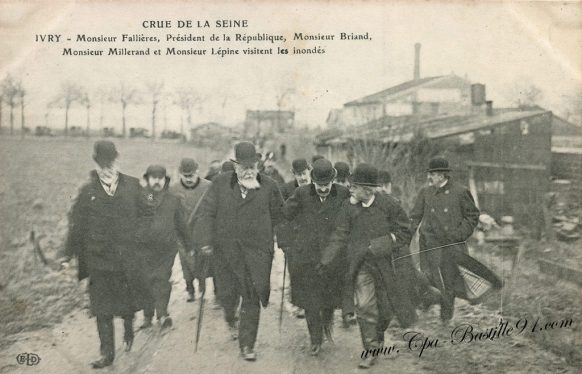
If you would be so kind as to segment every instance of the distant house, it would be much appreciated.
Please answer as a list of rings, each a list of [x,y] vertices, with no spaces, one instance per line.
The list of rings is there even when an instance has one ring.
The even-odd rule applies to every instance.
[[[263,110],[247,110],[244,126],[244,132],[246,137],[260,137],[277,133],[283,133],[293,128],[294,124],[294,119],[295,113],[291,111]]]

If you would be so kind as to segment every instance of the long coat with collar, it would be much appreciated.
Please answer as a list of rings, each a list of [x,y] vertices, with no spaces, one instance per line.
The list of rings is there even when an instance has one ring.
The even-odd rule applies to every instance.
[[[79,280],[90,277],[89,287],[92,311],[96,314],[105,314],[124,315],[140,309],[143,296],[147,291],[140,275],[141,262],[137,253],[139,249],[135,244],[135,228],[139,195],[141,190],[138,179],[119,173],[118,185],[114,195],[110,196],[104,191],[96,172],[92,170],[89,182],[81,187],[80,191],[69,213],[69,229],[65,247],[65,254],[70,257],[75,256],[79,259],[78,276]]]
[[[199,209],[199,217],[194,225],[194,241],[196,250],[210,244],[214,249],[213,262],[219,297],[228,297],[235,289],[234,285],[227,284],[234,274],[239,287],[247,296],[251,290],[244,289],[248,275],[263,306],[267,307],[270,293],[270,278],[274,249],[274,226],[281,221],[283,201],[277,183],[261,173],[258,177],[261,188],[249,191],[243,199],[235,172],[227,172],[216,177],[201,202]]]
[[[408,247],[411,239],[411,235],[408,225],[408,217],[396,200],[384,194],[376,193],[374,201],[370,207],[363,207],[361,203],[353,204],[349,200],[345,200],[335,223],[335,228],[330,238],[329,243],[323,252],[321,262],[328,267],[341,252],[342,248],[347,247],[348,266],[350,277],[354,281],[360,270],[365,270],[373,276],[375,291],[380,316],[388,323],[395,315],[402,327],[407,327],[416,321],[415,307],[418,300],[418,285],[415,279],[410,257],[401,257],[409,254]],[[381,243],[380,248],[373,243]]]
[[[491,283],[497,288],[501,286],[501,282],[490,270],[467,254],[467,247],[465,242],[472,234],[478,223],[480,213],[469,190],[450,179],[443,187],[427,186],[420,191],[410,215],[411,225],[411,231],[415,232],[419,227],[419,240],[421,269],[426,275],[432,284],[444,294],[452,294],[457,297],[472,299],[471,289],[462,276],[459,265]]]
[[[347,271],[347,262],[344,251],[335,259],[326,273],[321,277],[316,271],[316,266],[320,263],[322,250],[328,244],[329,238],[334,228],[334,222],[343,203],[350,195],[348,189],[342,186],[334,184],[327,198],[322,202],[316,192],[314,185],[310,185],[298,187],[286,202],[283,212],[286,218],[295,222],[297,227],[296,234],[289,251],[289,269],[291,284],[291,294],[293,304],[305,309],[325,306],[334,308],[341,306],[344,276]]]

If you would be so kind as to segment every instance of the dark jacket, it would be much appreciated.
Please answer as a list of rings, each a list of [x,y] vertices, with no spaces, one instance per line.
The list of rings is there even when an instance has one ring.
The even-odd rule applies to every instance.
[[[467,292],[470,288],[462,275],[460,266],[470,271],[475,275],[489,281],[496,288],[501,287],[501,282],[492,272],[483,265],[469,256],[465,242],[472,234],[478,223],[480,213],[469,190],[449,179],[444,187],[427,186],[420,191],[410,215],[411,231],[414,232],[419,229],[420,260],[421,268],[433,285],[443,293],[452,294],[456,296],[471,299],[473,295]]]
[[[274,248],[274,226],[281,221],[283,201],[275,181],[264,175],[259,174],[260,189],[250,190],[244,200],[242,196],[235,172],[227,172],[215,178],[199,207],[200,218],[194,224],[195,249],[208,245],[214,246],[214,269],[218,284],[226,284],[234,272],[239,286],[245,288],[247,271],[263,306],[268,304],[270,289],[270,278]],[[218,287],[219,298],[221,292],[233,292],[227,287]]]
[[[345,251],[336,257],[328,272],[323,277],[316,273],[316,266],[320,263],[322,250],[327,246],[330,236],[334,228],[335,219],[345,200],[349,198],[349,192],[347,188],[334,184],[325,201],[321,202],[313,184],[298,187],[293,194],[286,202],[283,212],[286,218],[296,223],[297,229],[289,250],[288,266],[291,282],[292,302],[299,307],[306,308],[323,305],[339,307],[341,303],[344,276],[347,271],[347,261],[345,257]]]
[[[294,220],[286,220],[279,224],[276,228],[277,243],[280,248],[290,248],[298,232],[298,227]],[[284,184],[280,188],[281,194],[285,202],[292,196],[298,185],[295,179]]]
[[[370,207],[366,208],[359,203],[354,205],[349,200],[345,200],[337,218],[335,230],[331,236],[329,245],[325,248],[321,262],[327,266],[341,251],[343,246],[347,246],[350,275],[354,281],[360,269],[364,268],[373,275],[376,295],[380,314],[389,321],[391,317],[395,314],[402,328],[408,326],[416,320],[415,305],[417,294],[416,285],[414,281],[412,263],[409,257],[400,258],[409,254],[408,246],[412,237],[408,225],[408,217],[396,200],[384,194],[376,193],[374,201]],[[382,242],[382,248],[374,247],[374,253],[369,249],[372,243]]]
[[[82,186],[69,214],[69,229],[65,247],[65,254],[70,257],[77,256],[79,261],[79,279],[83,279],[90,275],[92,269],[123,272],[126,264],[133,261],[134,249],[134,237],[138,200],[141,188],[138,179],[119,173],[118,185],[114,196],[109,196],[102,187],[96,172],[92,171],[90,175],[90,182]]]

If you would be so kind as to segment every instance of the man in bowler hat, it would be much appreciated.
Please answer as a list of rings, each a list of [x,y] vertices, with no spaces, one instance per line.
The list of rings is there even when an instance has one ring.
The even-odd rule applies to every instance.
[[[441,157],[436,157],[430,160],[427,171],[428,186],[420,190],[410,215],[411,233],[419,229],[420,264],[422,271],[430,283],[440,291],[440,318],[445,324],[453,317],[455,297],[461,297],[476,301],[487,288],[491,289],[501,287],[501,282],[490,270],[467,254],[466,240],[471,236],[478,223],[480,213],[469,190],[453,181],[450,176],[451,169],[447,160]],[[480,281],[467,285],[462,275],[461,267],[473,273],[473,279],[482,278],[488,282]]]
[[[172,269],[178,249],[178,240],[184,248],[190,248],[191,245],[185,210],[179,197],[168,191],[170,179],[167,175],[165,167],[158,165],[150,165],[143,177],[147,184],[141,195],[139,207],[135,239],[140,247],[140,254],[143,260],[145,276],[150,291],[145,303],[143,328],[151,327],[154,311],[163,329],[171,327],[173,323],[168,311],[168,305],[172,287],[170,281]]]
[[[347,271],[347,263],[345,254],[336,257],[333,264],[329,265],[329,271],[324,274],[315,271],[321,259],[321,252],[327,243],[330,235],[334,228],[334,222],[343,202],[349,198],[349,190],[342,186],[332,183],[337,173],[330,162],[325,159],[320,159],[315,162],[311,171],[312,184],[299,186],[287,201],[283,211],[286,218],[295,221],[298,227],[294,242],[289,250],[289,270],[291,282],[292,303],[304,309],[311,342],[310,354],[315,356],[319,354],[324,334],[331,340],[333,317],[334,309],[341,307],[342,302],[344,277]]]
[[[215,280],[218,287],[218,297],[224,309],[226,321],[231,332],[236,329],[236,308],[242,300],[238,338],[241,355],[247,361],[257,360],[254,348],[259,325],[260,307],[268,305],[270,293],[270,278],[274,249],[274,227],[281,221],[283,201],[276,182],[258,171],[259,158],[253,143],[242,142],[235,145],[235,158],[231,160],[235,165],[235,171],[221,174],[215,178],[199,207],[200,216],[194,226],[194,234],[195,246],[205,255],[212,255]]]
[[[145,291],[139,277],[139,264],[137,260],[134,236],[137,213],[137,204],[141,188],[137,179],[120,173],[116,162],[118,153],[114,144],[106,139],[95,142],[93,158],[96,164],[95,170],[91,171],[89,182],[82,186],[69,214],[69,228],[65,248],[64,264],[74,255],[78,258],[78,272],[79,280],[89,277],[89,294],[91,310],[96,317],[97,327],[100,340],[101,358],[91,363],[93,368],[98,369],[112,365],[115,355],[113,316],[122,316],[124,321],[124,342],[127,350],[131,349],[134,337],[133,326],[134,311],[140,310]]]
[[[365,350],[381,348],[384,342],[384,331],[395,316],[402,328],[406,328],[416,321],[416,315],[414,301],[415,294],[412,263],[409,256],[396,263],[394,260],[409,253],[408,246],[412,237],[408,225],[408,217],[397,201],[386,195],[377,192],[378,183],[378,171],[374,166],[363,163],[356,167],[350,179],[350,198],[344,202],[335,223],[335,228],[323,253],[319,267],[320,271],[325,274],[338,256],[342,254],[342,250],[346,245],[350,278],[353,285],[357,318]],[[371,355],[360,361],[359,368],[369,368],[376,361],[376,356]]]
[[[209,187],[211,183],[199,176],[199,166],[197,162],[190,158],[183,158],[180,163],[179,170],[179,181],[170,186],[169,191],[180,199],[185,217],[190,217],[194,211],[200,200]],[[188,293],[188,302],[195,302],[195,295],[194,280],[197,276],[195,269],[196,261],[193,253],[191,253],[191,248],[186,248],[180,244],[179,249],[179,254],[183,275],[186,285],[186,289]],[[199,279],[199,286],[201,292],[205,284],[205,279]]]

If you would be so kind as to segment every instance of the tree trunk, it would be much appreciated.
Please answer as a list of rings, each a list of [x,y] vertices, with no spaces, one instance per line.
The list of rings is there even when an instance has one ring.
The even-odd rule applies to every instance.
[[[10,135],[13,135],[14,128],[13,130],[14,124],[14,112],[13,114],[14,108],[14,102],[12,101],[9,102],[10,108]]]
[[[64,136],[67,137],[68,135],[68,113],[70,105],[71,104],[66,104],[65,109],[65,119],[64,132]]]
[[[25,126],[24,107],[24,96],[21,96],[20,102],[21,120],[21,138],[23,139],[25,135]]]
[[[122,137],[125,138],[126,136],[126,122],[125,113],[127,104],[123,102],[122,103]]]
[[[90,107],[88,104],[86,107],[87,111],[86,132],[86,136],[89,140],[90,136]]]

